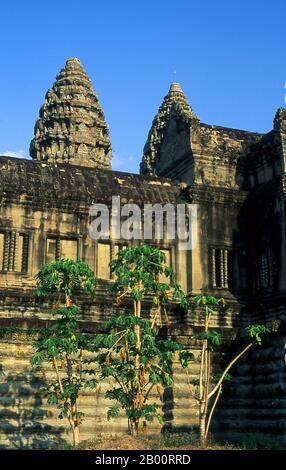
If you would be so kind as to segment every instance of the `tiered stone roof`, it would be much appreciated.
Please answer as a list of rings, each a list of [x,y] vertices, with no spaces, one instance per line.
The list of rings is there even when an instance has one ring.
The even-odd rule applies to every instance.
[[[33,159],[47,161],[53,163],[62,162],[91,167],[111,168],[111,146],[108,128],[97,96],[93,88],[92,84],[79,60],[71,57],[66,63],[64,68],[60,71],[52,88],[47,92],[44,103],[40,110],[39,117],[36,122],[34,133],[35,137],[31,142],[30,153]]]
[[[140,168],[141,173],[146,174],[154,174],[155,166],[154,164],[157,157],[160,152],[160,148],[165,134],[165,129],[172,114],[181,115],[186,120],[198,119],[194,114],[183,91],[179,83],[175,82],[171,84],[168,94],[164,98],[162,103],[153,121],[151,129],[150,129],[143,153],[143,159]]]
[[[189,183],[204,184],[216,186],[238,188],[243,182],[245,173],[243,167],[249,154],[253,153],[253,147],[262,139],[263,134],[218,126],[210,125],[200,122],[199,118],[193,113],[192,108],[189,104],[186,97],[178,83],[173,83],[153,121],[144,149],[140,170],[144,174],[169,177],[178,181],[184,181]],[[281,122],[282,110],[274,122]]]
[[[158,179],[148,175],[144,176],[135,174],[113,171],[101,168],[91,168],[63,163],[53,165],[42,162],[19,158],[0,156],[0,203],[5,204],[13,202],[39,209],[54,207],[59,209],[68,208],[73,211],[85,211],[87,215],[91,204],[98,203],[111,204],[112,196],[120,195],[123,204],[132,202],[142,206],[146,203],[173,204],[185,202],[184,191],[181,185],[164,178]]]

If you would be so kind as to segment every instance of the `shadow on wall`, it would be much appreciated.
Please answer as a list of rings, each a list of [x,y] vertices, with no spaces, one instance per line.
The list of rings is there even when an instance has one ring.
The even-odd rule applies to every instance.
[[[31,371],[23,373],[6,373],[1,364],[0,365],[0,449],[10,448],[13,449],[39,449],[41,448],[50,449],[64,445],[67,442],[60,436],[64,431],[64,427],[50,425],[45,422],[47,418],[51,419],[52,413],[43,408],[43,404],[42,393],[40,388],[45,383]]]
[[[283,207],[280,202],[281,192],[279,179],[274,164],[280,157],[272,135],[266,148],[272,156],[272,169],[264,167],[265,175],[260,174],[261,182],[258,181],[257,162],[261,161],[262,149],[256,154],[256,163],[251,163],[249,175],[255,180],[251,187],[246,180],[244,188],[249,191],[245,202],[238,215],[238,232],[242,238],[245,255],[246,282],[248,289],[248,296],[239,317],[241,327],[245,328],[248,324],[269,322],[273,319],[280,321],[280,311],[284,316],[285,308],[285,300],[284,291],[280,292],[279,278],[281,274],[283,255]],[[285,348],[282,330],[276,334],[273,333],[264,339],[261,347],[256,347],[240,360],[231,371],[232,380],[224,386],[222,396],[214,415],[213,428],[225,438],[232,441],[241,439],[245,433],[261,433],[265,435],[274,434],[278,438],[284,439],[285,433],[285,422],[284,401],[286,385],[284,356]],[[226,362],[242,348],[238,340],[232,344],[224,357]],[[266,178],[267,172],[273,175],[270,180]],[[234,233],[234,243],[238,235]]]

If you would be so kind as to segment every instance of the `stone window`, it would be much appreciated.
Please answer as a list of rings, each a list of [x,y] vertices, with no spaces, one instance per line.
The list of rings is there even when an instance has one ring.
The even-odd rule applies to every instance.
[[[97,247],[97,277],[100,279],[104,279],[109,280],[110,278],[110,266],[109,266],[111,259],[111,245],[108,243],[104,243],[98,242]]]
[[[45,263],[49,263],[60,259],[60,238],[47,238],[46,255]]]
[[[127,248],[127,244],[120,243],[98,242],[97,247],[97,261],[96,265],[97,273],[97,277],[100,279],[105,279],[107,280],[114,279],[114,276],[111,276],[110,269],[110,264],[111,260],[115,258],[120,250]]]
[[[74,239],[64,238],[58,237],[47,237],[46,254],[46,258],[44,262],[49,263],[56,260],[64,259],[68,259],[77,260],[78,258],[78,240]]]
[[[264,252],[262,253],[260,259],[259,280],[259,287],[264,288],[272,286],[273,282],[273,259],[272,252],[270,248],[269,248]]]
[[[78,240],[70,239],[61,239],[60,243],[61,253],[61,258],[66,259],[78,260]]]
[[[127,248],[127,245],[121,244],[116,243],[115,245],[114,243],[114,247],[112,259],[116,258],[116,257],[119,252],[120,251],[125,248]]]
[[[110,280],[111,279],[115,280],[114,276],[111,276],[110,269],[110,261],[115,258],[119,251],[129,246],[121,243],[98,242],[97,247],[97,264],[96,262],[97,270],[97,277],[100,279]],[[166,265],[172,266],[171,249],[160,249],[165,254],[166,258]],[[159,275],[159,282],[166,283],[170,282],[169,278],[163,275]]]
[[[0,270],[6,272],[20,272],[22,273],[27,272],[28,268],[29,242],[29,235],[25,233],[22,233],[14,231],[6,231],[4,232],[0,232]]]
[[[214,288],[222,288],[229,289],[234,287],[234,269],[233,262],[234,256],[233,251],[227,248],[211,248],[210,253],[210,260],[211,282],[211,286]]]

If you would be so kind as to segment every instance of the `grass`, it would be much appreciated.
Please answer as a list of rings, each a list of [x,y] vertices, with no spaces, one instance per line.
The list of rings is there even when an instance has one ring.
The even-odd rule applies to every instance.
[[[286,450],[286,443],[282,445],[280,440],[276,437],[272,435],[260,433],[246,433],[240,443],[240,448],[243,450]]]
[[[149,444],[151,450],[157,448],[168,448],[181,447],[190,445],[197,446],[198,444],[198,440],[197,436],[194,432],[176,433],[167,432],[157,435],[151,435],[145,437],[145,441]]]
[[[129,434],[121,435],[112,435],[100,434],[91,439],[83,441],[76,448],[76,450],[168,450],[174,449],[181,450],[200,450],[197,432],[167,432],[159,434],[142,435],[137,437],[130,436]],[[275,436],[259,433],[246,433],[241,440],[235,443],[223,442],[218,442],[210,438],[205,449],[208,450],[282,450],[286,449],[286,442],[284,447]],[[71,444],[60,448],[66,450],[70,450],[75,449]]]
[[[198,450],[199,448],[198,438],[195,432],[185,432],[181,433],[175,432],[166,432],[166,433],[150,435],[143,435],[136,437],[127,434],[118,436],[113,436],[99,435],[95,438],[81,442],[79,446],[76,447],[77,450],[162,450],[169,450],[173,449],[184,450]],[[205,449],[216,450],[230,450],[239,449],[229,444],[219,444],[214,442],[210,442]],[[73,449],[73,446],[65,446],[65,449]]]

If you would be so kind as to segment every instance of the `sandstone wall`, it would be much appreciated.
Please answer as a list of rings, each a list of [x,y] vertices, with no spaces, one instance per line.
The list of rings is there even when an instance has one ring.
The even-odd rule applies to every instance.
[[[31,292],[8,292],[0,294],[0,448],[51,448],[60,444],[64,445],[71,442],[71,435],[66,421],[58,419],[56,406],[48,405],[41,389],[47,379],[51,378],[52,370],[49,364],[42,367],[31,367],[30,360],[33,351],[32,344],[35,335],[19,332],[3,336],[3,332],[9,327],[37,330],[46,326],[50,318],[48,311],[51,306],[47,301],[38,306]],[[198,414],[197,405],[191,395],[191,389],[188,381],[198,376],[199,362],[193,364],[188,377],[176,358],[174,362],[173,373],[174,385],[166,390],[162,399],[162,409],[165,419],[165,428],[178,430],[194,428],[198,423]],[[127,421],[124,416],[108,421],[106,415],[110,401],[103,398],[107,385],[103,382],[98,398],[93,391],[85,391],[81,398],[80,409],[87,414],[82,426],[82,439],[90,439],[101,433],[107,435],[127,432]],[[82,314],[80,321],[82,330],[95,334],[103,320],[113,315],[126,311],[129,307],[128,303],[119,309],[115,308],[112,299],[106,296],[105,289],[101,291],[99,285],[95,303],[91,303],[87,298],[78,299]],[[173,306],[168,313],[169,334],[174,338],[189,345],[190,338],[198,331],[202,321],[201,314],[191,311],[185,312]],[[238,308],[233,305],[226,314],[222,325],[218,316],[214,316],[212,326],[221,330],[226,338],[230,340],[235,336]],[[161,426],[155,421],[147,427],[152,432],[160,432]],[[192,342],[192,348],[198,357],[200,345]],[[147,301],[143,315],[148,315],[150,306]]]
[[[53,377],[53,372],[50,364],[45,364],[41,367],[32,367],[29,362],[33,351],[31,338],[18,334],[0,341],[0,368],[1,372],[0,383],[0,448],[51,448],[71,442],[72,437],[69,429],[67,420],[59,420],[56,406],[48,405],[41,389],[45,382]],[[102,383],[99,396],[92,390],[82,392],[79,404],[79,410],[84,412],[86,416],[81,427],[81,440],[94,438],[100,434],[115,435],[127,432],[127,421],[124,415],[107,421],[107,410],[111,402],[103,397],[109,383]],[[190,397],[190,387],[188,383],[186,373],[176,360],[174,366],[174,376],[175,386],[166,390],[162,406],[162,410],[168,427],[188,428],[197,424],[197,410],[195,402]],[[160,432],[160,425],[155,421],[148,426],[149,432]],[[195,377],[197,373],[199,365],[195,364],[192,373]]]

